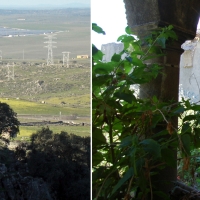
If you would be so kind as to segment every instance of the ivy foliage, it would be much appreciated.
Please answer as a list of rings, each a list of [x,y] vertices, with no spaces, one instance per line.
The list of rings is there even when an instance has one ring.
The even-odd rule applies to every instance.
[[[149,82],[157,77],[162,71],[162,67],[157,63],[153,63],[150,67],[146,64],[149,59],[160,57],[165,55],[164,49],[168,43],[178,39],[171,25],[153,32],[147,37],[141,40],[134,36],[129,27],[125,28],[126,33],[118,38],[118,42],[124,43],[124,49],[121,53],[113,55],[110,62],[102,62],[103,54],[93,43],[92,48],[92,150],[92,161],[93,173],[92,177],[93,185],[93,199],[136,199],[143,199],[150,195],[152,200],[155,193],[162,199],[170,199],[167,195],[157,190],[151,178],[157,174],[159,169],[169,166],[176,168],[177,161],[176,154],[177,147],[179,150],[179,155],[183,162],[183,169],[187,170],[191,154],[191,150],[200,147],[200,128],[199,124],[200,120],[200,105],[192,104],[187,100],[182,99],[182,102],[162,102],[155,96],[148,99],[140,99],[134,86],[140,85]],[[99,33],[106,33],[96,24],[92,25],[93,30]],[[182,120],[178,127],[174,121],[178,117]],[[187,116],[185,113],[192,110]]]

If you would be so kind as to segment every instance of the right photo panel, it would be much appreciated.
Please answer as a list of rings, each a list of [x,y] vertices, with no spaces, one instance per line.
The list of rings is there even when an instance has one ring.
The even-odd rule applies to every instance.
[[[100,0],[91,0],[91,21],[92,31],[91,35],[92,47],[92,200],[142,200],[199,199],[200,183],[199,173],[200,169],[199,157],[200,153],[200,111],[200,85],[198,64],[200,48],[199,41],[200,36],[199,26],[200,2],[186,0],[184,4],[177,0],[150,1],[130,0]]]

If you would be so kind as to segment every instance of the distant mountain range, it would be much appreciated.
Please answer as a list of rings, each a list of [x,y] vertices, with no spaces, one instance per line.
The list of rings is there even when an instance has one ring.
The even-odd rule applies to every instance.
[[[48,4],[29,5],[31,6],[23,5],[13,5],[9,6],[3,5],[5,6],[0,5],[0,9],[29,9],[36,10],[34,9],[45,10],[54,9],[71,8],[90,8],[90,4],[88,3],[73,2],[73,3],[60,4],[56,5],[52,4],[46,5]]]

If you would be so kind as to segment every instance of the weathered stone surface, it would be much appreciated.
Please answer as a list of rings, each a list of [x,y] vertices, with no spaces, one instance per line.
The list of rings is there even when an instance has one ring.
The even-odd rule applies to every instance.
[[[199,18],[200,2],[199,0],[187,0],[183,1],[179,0],[146,0],[142,1],[138,0],[124,0],[126,11],[128,24],[135,33],[138,33],[138,35],[143,35],[152,30],[158,27],[162,26],[166,26],[170,24],[174,26],[175,30],[180,33],[185,33],[179,39],[183,42],[189,38],[193,39],[196,33],[196,29]]]
[[[124,47],[122,43],[107,43],[109,44],[104,44],[101,46],[101,50],[104,54],[102,61],[105,62],[110,62],[112,57],[115,53],[118,54],[122,51]]]
[[[189,50],[187,50],[186,46],[187,42],[185,45],[182,45],[182,48],[186,49],[182,55],[181,54],[180,67],[180,82],[179,80],[180,85],[179,90],[180,88],[180,97],[183,97],[187,99],[190,99],[190,102],[195,103],[199,102],[200,98],[200,87],[199,89],[200,83],[200,69],[199,65],[200,61],[200,41],[198,41],[194,44],[196,44],[193,49]],[[193,43],[192,40],[191,43]]]

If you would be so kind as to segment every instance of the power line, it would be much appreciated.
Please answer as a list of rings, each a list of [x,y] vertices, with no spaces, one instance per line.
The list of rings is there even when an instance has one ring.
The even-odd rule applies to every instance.
[[[57,43],[56,42],[52,40],[57,38],[54,36],[57,34],[47,34],[45,38],[46,39],[47,39],[49,40],[43,43],[47,43],[48,45],[44,47],[47,47],[48,51],[47,62],[47,66],[53,65],[54,64],[53,57],[53,48],[56,48],[56,46],[53,46],[53,43]]]
[[[8,73],[8,80],[12,79],[13,81],[15,76],[14,73],[14,62],[12,65],[8,64],[6,65]]]
[[[66,65],[68,69],[69,67],[69,56],[70,52],[62,52],[63,54],[63,65],[67,64]],[[66,54],[67,54],[67,55],[66,56]]]

